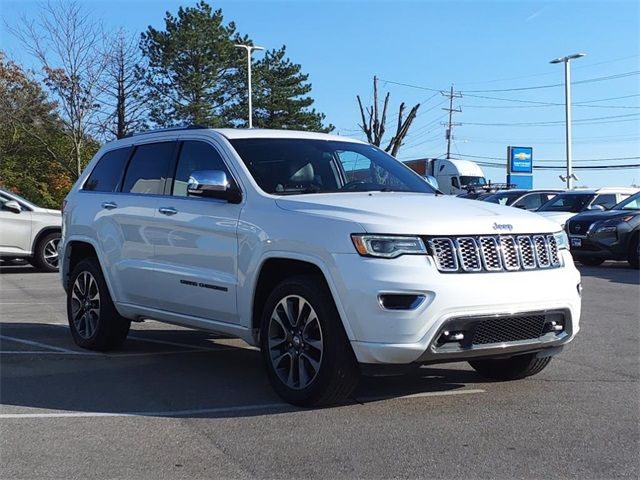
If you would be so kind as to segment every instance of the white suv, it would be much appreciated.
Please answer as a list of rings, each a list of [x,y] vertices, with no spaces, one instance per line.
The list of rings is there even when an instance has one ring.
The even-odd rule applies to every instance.
[[[184,128],[145,133],[107,144],[99,151],[68,196],[63,215],[62,282],[66,290],[69,322],[74,341],[82,347],[101,350],[115,348],[125,340],[131,321],[150,319],[236,336],[261,349],[272,386],[285,400],[298,405],[334,404],[351,394],[360,373],[389,373],[390,368],[441,362],[467,361],[480,373],[495,380],[520,378],[538,373],[578,331],[581,303],[580,278],[567,247],[566,236],[557,225],[537,215],[516,209],[437,194],[420,176],[376,147],[339,136],[289,131]]]
[[[0,189],[0,259],[6,260],[23,259],[28,260],[32,265],[41,270],[51,272],[58,270],[58,246],[61,235],[61,212],[57,210],[46,209],[37,206],[19,196],[4,190]]]

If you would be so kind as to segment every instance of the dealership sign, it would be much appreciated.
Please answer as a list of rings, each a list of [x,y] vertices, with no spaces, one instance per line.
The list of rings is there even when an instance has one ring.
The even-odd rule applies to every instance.
[[[514,184],[519,188],[532,188],[533,184],[533,179],[532,175],[533,171],[533,151],[532,147],[515,147],[509,146],[507,153],[507,183]]]

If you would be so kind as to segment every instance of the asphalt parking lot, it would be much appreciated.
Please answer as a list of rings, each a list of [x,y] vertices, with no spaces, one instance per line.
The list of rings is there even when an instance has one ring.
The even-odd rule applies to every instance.
[[[134,325],[123,350],[105,355],[80,350],[72,343],[66,324],[65,299],[56,274],[38,273],[29,266],[0,267],[0,478],[65,478],[485,478],[638,478],[640,474],[640,374],[639,327],[640,295],[638,271],[610,261],[600,268],[582,268],[584,295],[581,335],[542,373],[526,380],[506,383],[487,383],[465,364],[437,365],[407,377],[364,379],[350,404],[333,408],[304,410],[283,404],[268,385],[258,351],[238,341],[152,322]]]

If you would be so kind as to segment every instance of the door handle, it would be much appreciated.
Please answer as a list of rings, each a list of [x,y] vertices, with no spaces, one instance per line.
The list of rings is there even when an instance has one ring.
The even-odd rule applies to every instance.
[[[113,202],[104,202],[101,204],[102,208],[110,210],[113,209],[117,208],[117,204]]]
[[[168,216],[177,214],[178,213],[176,209],[172,207],[160,207],[158,211],[163,214]]]

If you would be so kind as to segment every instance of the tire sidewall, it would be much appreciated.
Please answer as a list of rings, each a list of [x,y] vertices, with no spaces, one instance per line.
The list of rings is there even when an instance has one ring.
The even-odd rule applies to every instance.
[[[67,313],[68,321],[71,333],[76,344],[84,348],[93,348],[95,344],[99,341],[99,337],[104,329],[102,324],[105,320],[107,306],[106,302],[110,301],[109,294],[101,272],[97,263],[92,259],[86,259],[78,263],[71,276],[69,286],[67,297]],[[84,338],[78,333],[73,321],[71,304],[72,300],[72,292],[77,277],[84,271],[90,272],[97,284],[100,297],[99,318],[94,332],[92,336],[88,338]]]
[[[45,254],[44,250],[47,244],[52,240],[56,238],[61,239],[61,232],[52,232],[39,239],[36,248],[35,257],[37,268],[47,272],[57,272],[60,268],[53,268],[46,263],[45,259]]]
[[[270,295],[265,304],[261,318],[260,329],[260,343],[262,355],[270,382],[278,394],[289,402],[298,405],[306,405],[313,404],[321,398],[334,375],[340,375],[341,371],[339,363],[341,355],[338,349],[344,346],[346,338],[343,327],[331,296],[320,280],[315,287],[305,278],[297,277],[284,281],[277,286]],[[300,390],[291,389],[282,382],[275,371],[270,356],[268,342],[268,331],[271,314],[280,300],[289,295],[297,295],[305,299],[315,311],[322,329],[323,353],[319,372],[310,385]]]

